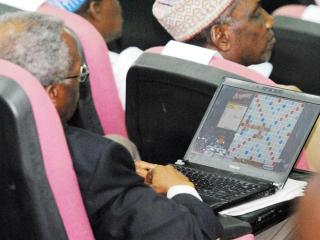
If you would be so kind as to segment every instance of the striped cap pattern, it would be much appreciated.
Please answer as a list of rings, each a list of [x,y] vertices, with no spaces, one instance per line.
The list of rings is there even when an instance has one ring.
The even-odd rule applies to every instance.
[[[87,0],[47,0],[47,4],[48,3],[52,5],[63,9],[70,12],[74,12],[78,10],[86,1]]]

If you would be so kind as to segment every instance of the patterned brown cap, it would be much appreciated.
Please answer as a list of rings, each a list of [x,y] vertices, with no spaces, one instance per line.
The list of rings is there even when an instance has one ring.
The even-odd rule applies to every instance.
[[[232,4],[234,0],[156,0],[153,6],[153,14],[159,22],[168,32],[175,40],[180,41],[187,41],[200,32],[212,22],[216,19]]]

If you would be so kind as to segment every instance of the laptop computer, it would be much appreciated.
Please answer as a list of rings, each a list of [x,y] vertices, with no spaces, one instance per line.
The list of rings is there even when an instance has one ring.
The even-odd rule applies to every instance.
[[[320,97],[312,95],[229,78],[225,78],[221,85],[217,90],[187,151],[183,160],[179,160],[175,163],[175,167],[189,177],[194,183],[202,199],[216,211],[218,211],[243,202],[272,194],[283,187],[319,115],[320,109]]]

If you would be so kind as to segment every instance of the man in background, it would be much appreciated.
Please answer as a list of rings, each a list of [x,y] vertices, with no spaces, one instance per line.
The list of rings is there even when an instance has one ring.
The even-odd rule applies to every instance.
[[[118,0],[48,0],[47,3],[63,9],[67,11],[75,13],[83,17],[93,25],[103,37],[107,44],[121,36],[122,30],[122,22],[123,22],[121,6]],[[134,61],[144,52],[136,47],[129,47],[119,54],[114,52],[109,51],[109,56],[112,66],[112,68],[116,82],[118,92],[123,108],[125,108],[126,88],[126,76],[129,69],[134,62]]]
[[[175,40],[218,51],[221,56],[226,59],[246,66],[267,62],[270,58],[275,39],[272,29],[273,25],[273,19],[260,5],[260,1],[254,0],[224,0],[220,1],[214,0],[189,1],[183,0],[179,1],[165,0],[156,0],[153,7],[153,13],[159,22]]]

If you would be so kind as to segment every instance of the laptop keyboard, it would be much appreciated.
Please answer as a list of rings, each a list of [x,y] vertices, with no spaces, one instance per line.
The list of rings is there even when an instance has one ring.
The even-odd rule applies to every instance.
[[[174,167],[188,177],[194,184],[196,188],[200,195],[204,196],[211,197],[218,200],[226,201],[240,197],[241,197],[257,190],[258,191],[261,187],[261,185],[251,183],[251,182],[244,181],[234,178],[226,176],[217,175],[213,173],[210,173],[196,169],[184,166],[174,165]]]

